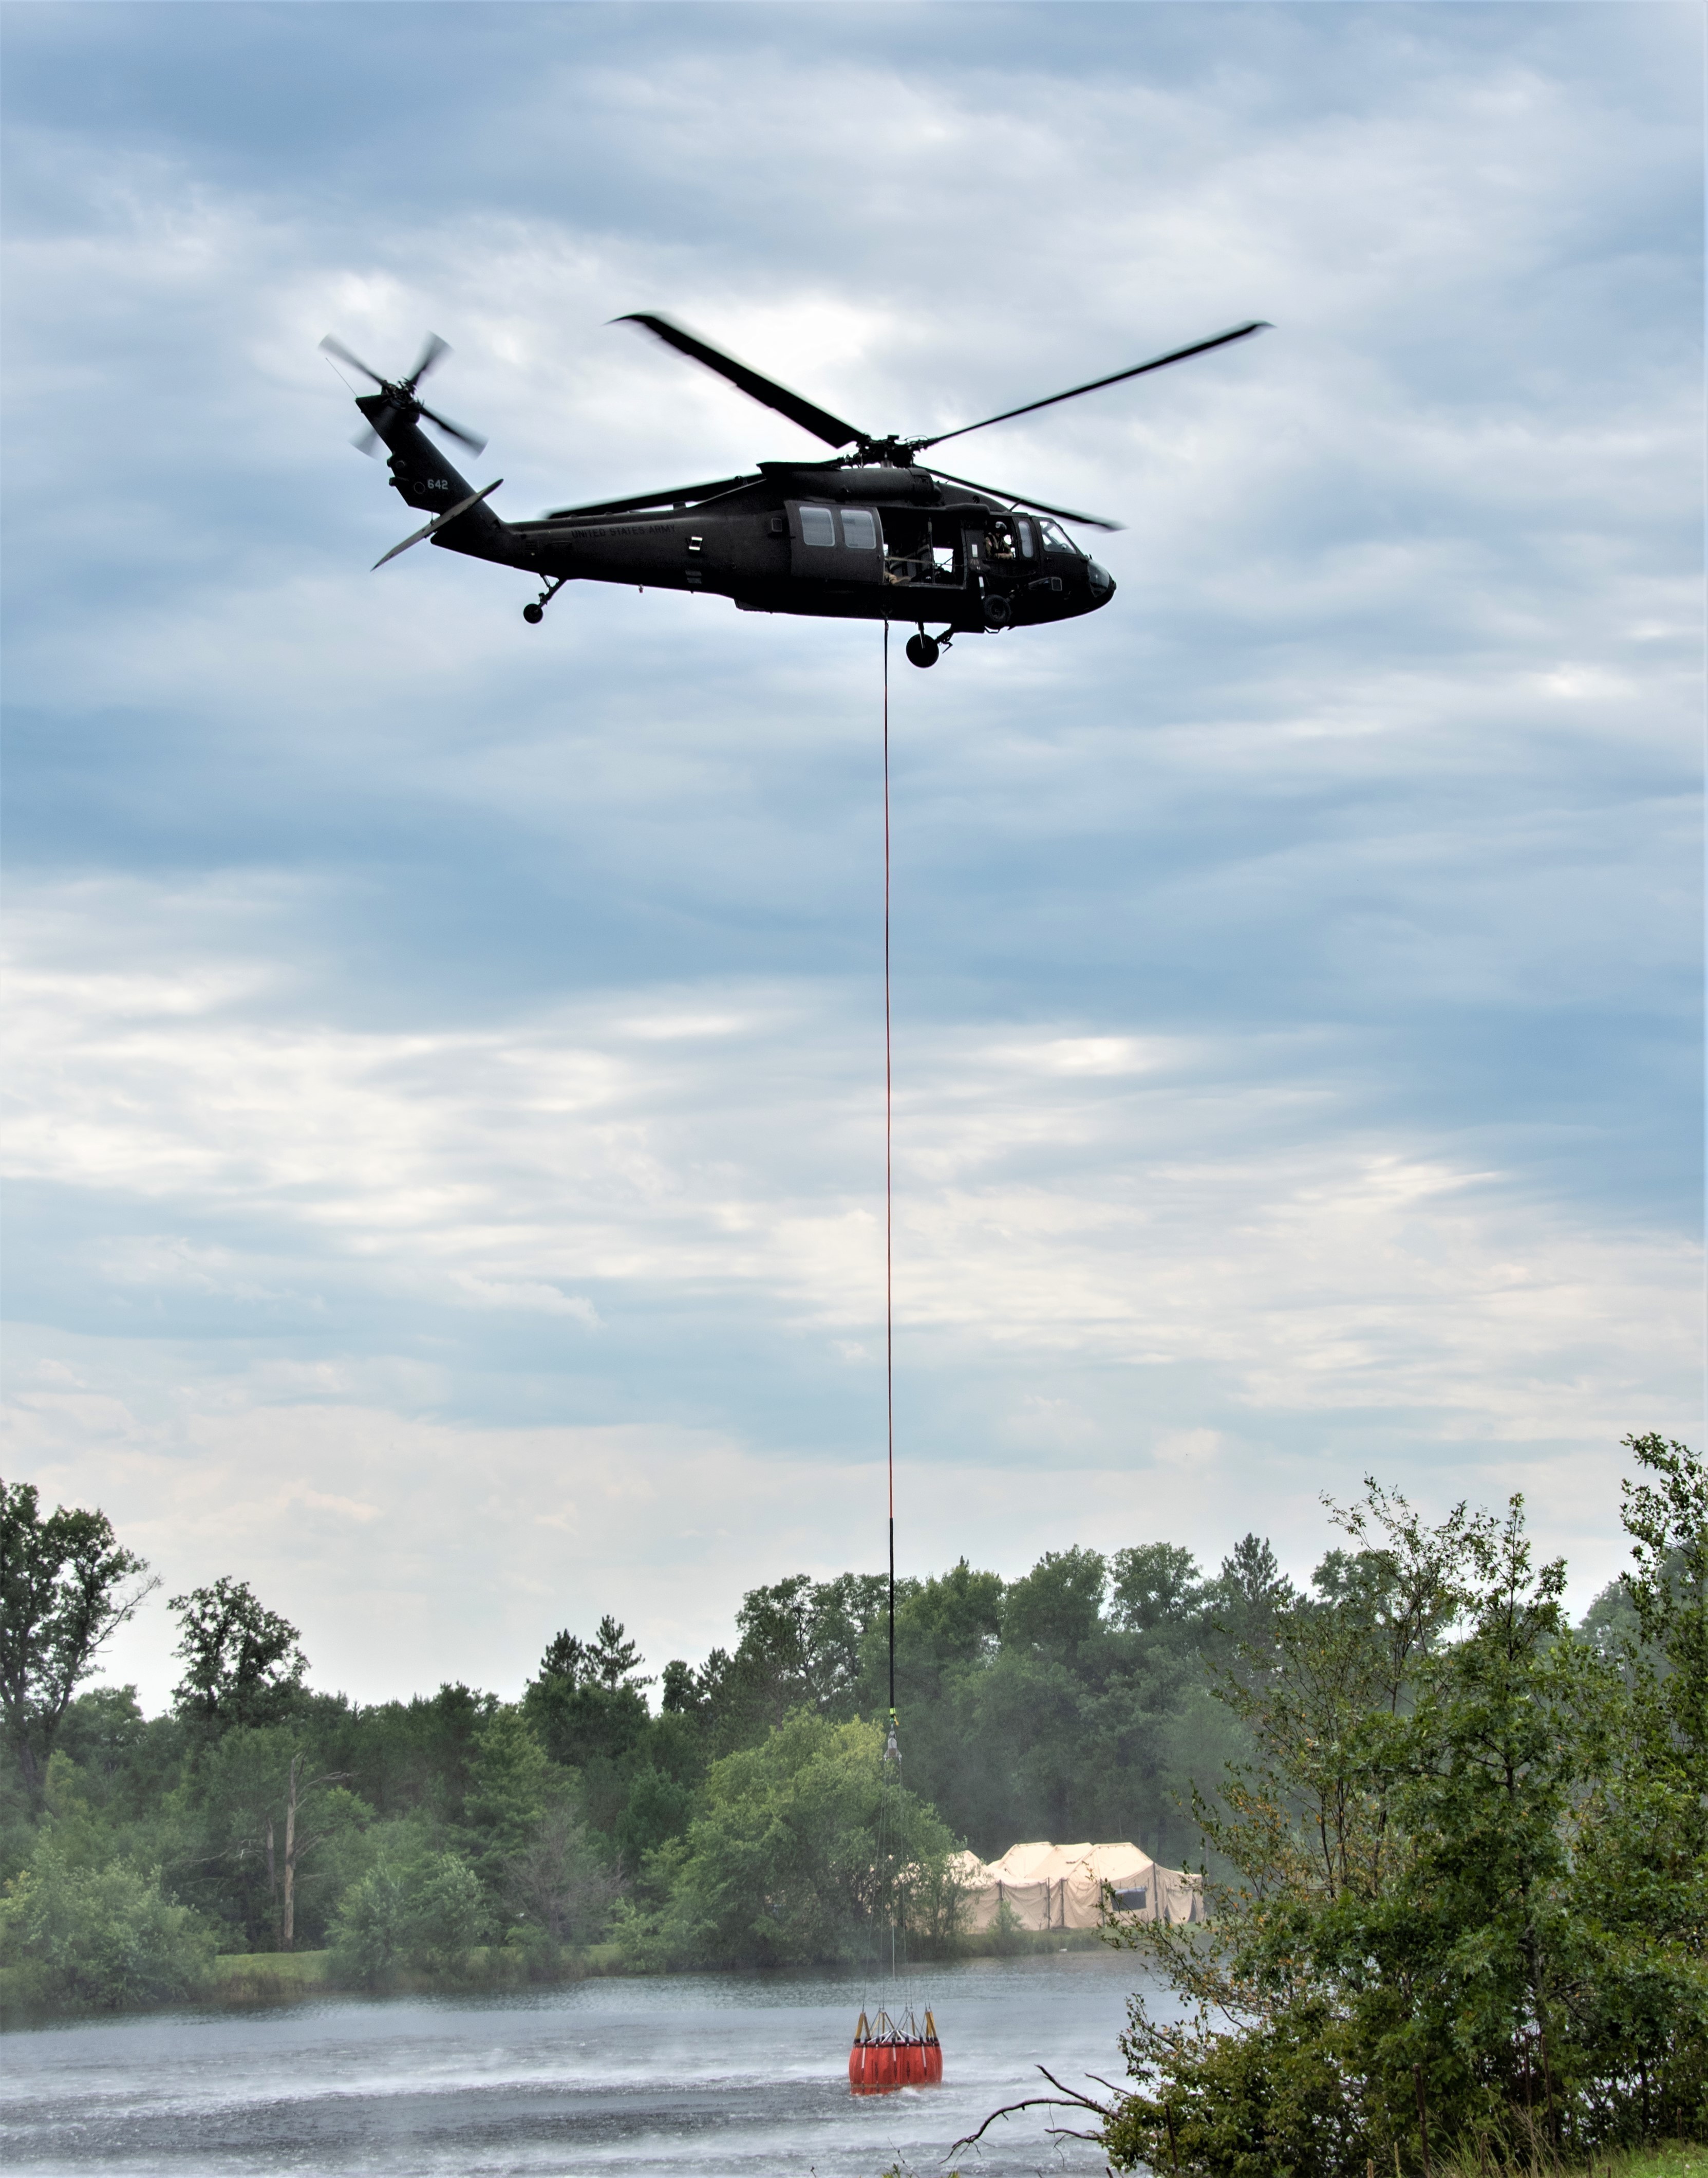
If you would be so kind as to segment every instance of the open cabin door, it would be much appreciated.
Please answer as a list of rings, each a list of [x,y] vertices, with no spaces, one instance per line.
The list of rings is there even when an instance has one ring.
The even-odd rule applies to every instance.
[[[790,538],[792,575],[840,583],[881,583],[883,578],[883,537],[880,516],[875,508],[793,501],[785,502]]]

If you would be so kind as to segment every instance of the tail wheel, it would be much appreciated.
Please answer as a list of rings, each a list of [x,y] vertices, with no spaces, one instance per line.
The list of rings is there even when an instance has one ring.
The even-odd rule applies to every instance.
[[[911,664],[919,668],[929,668],[937,662],[940,654],[940,647],[937,642],[921,632],[908,640],[905,648],[905,654]]]

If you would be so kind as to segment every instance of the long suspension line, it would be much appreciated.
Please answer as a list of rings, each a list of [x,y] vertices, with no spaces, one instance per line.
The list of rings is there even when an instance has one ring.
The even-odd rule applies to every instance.
[[[889,622],[883,623],[883,666],[882,740],[884,827],[884,910],[886,1366],[888,1523],[888,1701],[892,1735],[895,1727],[895,1539],[892,1239],[893,1234],[892,1131],[892,1041],[891,971],[891,835],[889,711]]]
[[[895,2014],[898,1964],[910,1972],[909,1960],[898,1957],[901,1934],[900,1902],[889,1861],[898,1836],[892,1824],[892,1802],[900,1786],[900,1757],[897,1742],[895,1618],[894,1387],[892,915],[892,837],[889,718],[889,623],[884,621],[882,647],[882,747],[884,846],[885,1225],[886,1414],[888,1552],[888,1731],[881,1765],[876,1863],[890,1908],[890,1960],[885,2006],[870,2022],[863,2005],[850,2059],[849,2077],[856,2092],[941,2082],[943,2057],[931,2011],[925,2010],[923,2035],[914,2026],[910,1986],[901,1993],[909,2008]],[[877,1962],[869,1956],[869,1975]]]

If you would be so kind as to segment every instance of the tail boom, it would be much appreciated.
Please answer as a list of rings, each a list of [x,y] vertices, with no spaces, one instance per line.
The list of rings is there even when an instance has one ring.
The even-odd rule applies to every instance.
[[[432,532],[429,541],[435,546],[534,572],[539,565],[535,550],[494,511],[481,491],[461,476],[419,427],[419,408],[387,391],[357,399],[357,406],[387,449],[391,484],[408,507],[437,517],[462,506],[462,510]]]

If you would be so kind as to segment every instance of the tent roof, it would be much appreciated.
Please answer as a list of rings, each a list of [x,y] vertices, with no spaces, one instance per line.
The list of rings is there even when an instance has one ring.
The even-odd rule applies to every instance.
[[[1154,1863],[1151,1857],[1130,1842],[1077,1843],[1058,1847],[1045,1840],[1017,1844],[998,1859],[983,1866],[984,1881],[1017,1884],[1057,1880],[1075,1876],[1123,1887],[1144,1880]],[[978,1880],[970,1867],[960,1873],[963,1882]]]
[[[1047,1841],[1018,1843],[997,1860],[987,1864],[987,1877],[1011,1883],[1052,1880],[1067,1873],[1068,1867],[1089,1848],[1083,1844],[1060,1848]]]
[[[1081,1871],[1121,1889],[1146,1877],[1156,1864],[1153,1858],[1129,1842],[1097,1844],[1088,1848],[1080,1863]]]

